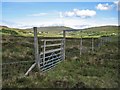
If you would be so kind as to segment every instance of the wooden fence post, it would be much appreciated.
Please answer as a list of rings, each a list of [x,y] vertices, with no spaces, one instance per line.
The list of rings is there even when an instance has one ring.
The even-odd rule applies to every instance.
[[[66,32],[67,31],[63,30],[63,41],[64,39],[63,44],[63,60],[65,60],[65,49],[66,37]]]
[[[101,36],[101,47],[103,44],[103,38]]]
[[[34,42],[35,54],[35,61],[38,66],[39,72],[40,70],[40,59],[39,55],[40,57],[39,52],[38,40],[37,33],[37,27],[33,27],[34,33]]]
[[[80,57],[82,54],[82,38],[81,36],[80,43]]]
[[[94,52],[94,38],[92,36],[92,52]]]
[[[40,63],[39,50],[38,44],[37,31],[37,27],[33,27],[34,35],[34,42],[35,56],[35,63],[33,64],[32,65],[27,71],[25,74],[26,77],[32,69],[37,65],[38,65],[39,72],[40,70]]]

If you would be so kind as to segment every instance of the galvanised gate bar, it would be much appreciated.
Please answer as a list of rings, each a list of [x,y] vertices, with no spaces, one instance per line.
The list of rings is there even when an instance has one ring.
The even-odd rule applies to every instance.
[[[34,40],[35,56],[35,62],[29,69],[25,74],[25,75],[29,75],[27,74],[37,65],[39,71],[45,71],[52,68],[53,67],[59,62],[60,62],[60,61],[65,59],[65,35],[64,33],[66,32],[63,32],[63,38],[55,39],[57,38],[51,39],[39,39],[38,41],[37,32],[37,27],[35,27],[33,28],[34,32]],[[40,41],[40,44],[37,43]]]
[[[55,66],[56,63],[64,59],[63,56],[64,50],[63,45],[64,47],[63,40],[64,39],[42,39],[41,42],[42,40],[44,44],[39,47],[41,47],[40,54],[40,67],[42,71],[48,70],[49,69],[54,66]],[[48,44],[46,43],[50,43],[51,42],[55,44]]]

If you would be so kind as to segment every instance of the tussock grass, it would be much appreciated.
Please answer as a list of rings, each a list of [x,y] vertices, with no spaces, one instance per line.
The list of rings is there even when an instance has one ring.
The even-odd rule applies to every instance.
[[[118,42],[117,37],[112,37],[112,41],[108,43],[106,43],[100,47],[99,48],[97,44],[100,40],[96,38],[95,43],[95,51],[91,53],[91,39],[88,37],[92,37],[90,35],[87,37],[83,39],[83,51],[82,56],[79,55],[80,41],[79,39],[66,39],[66,60],[63,61],[59,63],[55,66],[56,67],[45,72],[38,73],[38,69],[34,68],[32,72],[30,72],[29,76],[25,77],[24,75],[25,73],[28,69],[34,62],[34,43],[33,45],[34,40],[32,35],[27,33],[32,31],[27,31],[29,32],[14,29],[10,29],[8,32],[8,27],[2,34],[2,52],[1,50],[2,56],[2,62],[5,63],[15,62],[22,61],[32,61],[28,63],[11,64],[7,65],[3,65],[3,72],[6,72],[5,74],[3,73],[3,88],[54,88],[119,88],[118,84],[120,83],[118,72],[118,65],[120,62],[118,58]],[[96,33],[97,34],[93,36],[99,35],[104,36],[106,32],[106,28],[108,29],[108,27],[104,27],[103,26],[101,33],[95,30],[100,31],[100,29],[99,28],[94,28],[94,31],[92,28],[92,32]],[[116,33],[116,30],[114,26],[108,33],[107,35],[111,35],[112,33]],[[90,34],[90,31],[84,30],[86,31],[81,33],[83,34],[81,35],[86,35]],[[68,37],[70,35],[76,35],[76,33],[68,33]],[[80,36],[81,32],[79,32],[76,37]],[[51,37],[54,34],[50,34]],[[43,36],[44,36],[48,34],[44,34]]]
[[[119,64],[118,58],[118,54],[117,50],[118,50],[117,44],[115,41],[108,44],[104,45],[99,48],[96,48],[95,52],[94,53],[88,52],[84,52],[80,58],[79,53],[79,44],[78,40],[67,40],[66,43],[66,60],[63,61],[57,64],[55,68],[51,69],[48,71],[42,73],[38,73],[37,67],[31,72],[29,76],[25,77],[24,78],[24,73],[25,73],[32,63],[16,64],[8,66],[5,67],[10,68],[6,71],[10,73],[6,74],[9,76],[3,76],[3,87],[14,88],[118,88],[119,79],[118,76],[118,62]],[[2,52],[2,56],[3,62],[23,61],[34,61],[34,53],[33,38],[20,37],[10,36],[3,36],[3,40],[2,44],[3,46]],[[91,40],[85,39],[84,38],[84,42],[88,42],[84,44],[85,47],[89,46],[91,42],[89,42]]]

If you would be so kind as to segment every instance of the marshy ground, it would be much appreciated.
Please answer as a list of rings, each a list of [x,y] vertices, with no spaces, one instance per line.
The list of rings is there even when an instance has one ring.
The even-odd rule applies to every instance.
[[[83,52],[81,57],[79,54],[79,43],[80,41],[76,39],[67,39],[66,42],[66,60],[63,61],[59,63],[52,69],[43,73],[38,74],[38,69],[36,68],[26,77],[24,77],[24,74],[28,69],[34,61],[34,46],[33,41],[34,43],[33,37],[14,36],[10,35],[3,35],[2,40],[2,62],[5,63],[15,62],[24,61],[30,61],[25,63],[25,62],[13,64],[3,65],[2,64],[3,70],[2,69],[3,75],[3,88],[30,88],[80,88],[119,88],[118,84],[120,83],[118,72],[118,63],[120,63],[118,59],[118,46],[117,37],[113,37],[113,41],[107,43],[98,48],[99,47],[96,47],[94,52],[92,53],[89,48],[89,50],[85,49],[87,48],[91,45],[91,41],[87,39],[84,39],[83,42],[84,50],[84,54]]]

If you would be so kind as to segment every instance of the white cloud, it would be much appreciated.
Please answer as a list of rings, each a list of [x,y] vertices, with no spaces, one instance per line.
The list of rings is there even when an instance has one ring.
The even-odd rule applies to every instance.
[[[101,4],[101,3],[96,6],[97,9],[100,10],[110,10],[114,8],[114,7],[118,8],[115,10],[120,10],[120,1],[118,0],[113,1],[113,4],[109,5],[108,3],[105,4]]]
[[[87,9],[86,10],[74,9],[71,11],[64,12],[63,11],[62,16],[69,17],[83,17],[81,18],[91,17],[96,15],[96,11]]]
[[[113,5],[109,5],[108,3],[104,4],[100,4],[102,3],[99,4],[95,7],[99,10],[109,10],[113,8]]]
[[[117,6],[117,10],[119,10],[120,12],[120,1],[116,1],[115,3]]]
[[[63,18],[62,17],[63,21],[61,24],[61,19],[59,18],[55,18],[51,21],[52,20],[42,21],[39,19],[35,20],[31,18],[31,19],[28,20],[26,19],[21,20],[21,19],[18,21],[7,22],[9,21],[5,22],[4,21],[2,25],[7,25],[8,27],[19,28],[23,29],[26,28],[31,28],[36,26],[37,27],[53,26],[63,26],[70,27],[76,29],[81,29],[85,28],[98,26],[111,25],[117,25],[118,23],[117,19],[109,18],[110,19],[106,18],[99,19],[93,18],[95,19],[91,18],[86,19],[80,18]],[[16,23],[13,23],[14,22]],[[20,23],[17,23],[18,22]]]
[[[118,1],[114,1],[113,3],[117,5],[118,3]]]
[[[120,1],[114,1],[113,3],[117,6],[117,10],[119,10],[120,12]]]
[[[105,20],[102,16],[103,19],[94,17],[93,18],[92,16],[96,15],[96,11],[93,15],[93,13],[95,11],[91,10],[85,10],[74,9],[70,12],[74,12],[74,14],[73,18],[70,17],[67,17],[67,19],[64,15],[65,12],[60,12],[58,13],[57,11],[57,16],[59,13],[59,17],[41,18],[43,17],[26,17],[17,19],[13,19],[6,21],[1,22],[4,24],[2,25],[6,25],[10,27],[23,28],[28,28],[32,27],[31,28],[35,26],[38,27],[53,26],[65,26],[70,27],[75,29],[79,29],[80,27],[80,29],[85,28],[97,26],[112,25],[117,25],[118,22],[116,17],[114,18],[113,16],[110,20],[110,18],[105,18]],[[74,17],[78,17],[77,15],[79,15],[79,17],[92,17],[92,18],[86,18],[88,19],[82,18],[74,18]],[[55,15],[54,12],[53,15]],[[90,14],[91,12],[92,14]],[[84,11],[84,14],[83,12]],[[85,13],[86,12],[88,13]]]
[[[41,18],[34,19],[34,18],[29,19],[29,17],[27,20],[27,18],[16,20],[8,21],[4,21],[3,20],[2,25],[5,25],[9,27],[18,28],[24,29],[25,28],[39,27],[52,26],[63,26],[70,27],[76,29],[81,29],[85,28],[98,26],[111,25],[118,25],[118,21],[117,18],[111,17],[113,18],[93,18],[95,17],[86,19],[82,18],[51,18],[46,20],[41,20]],[[62,23],[61,20],[61,19],[62,19]]]
[[[76,16],[81,17],[91,17],[96,15],[96,11],[92,10],[87,10],[89,9],[83,10],[75,9],[73,10]]]
[[[27,15],[29,16],[36,16],[34,17],[39,16],[44,16],[48,14],[46,13],[39,13],[35,14]]]
[[[113,3],[117,5],[118,5],[119,1],[114,1]]]
[[[70,17],[75,15],[76,14],[72,11],[67,11],[69,12],[66,12],[65,11],[64,16]]]
[[[63,18],[62,12],[59,12],[60,19],[61,18]]]

